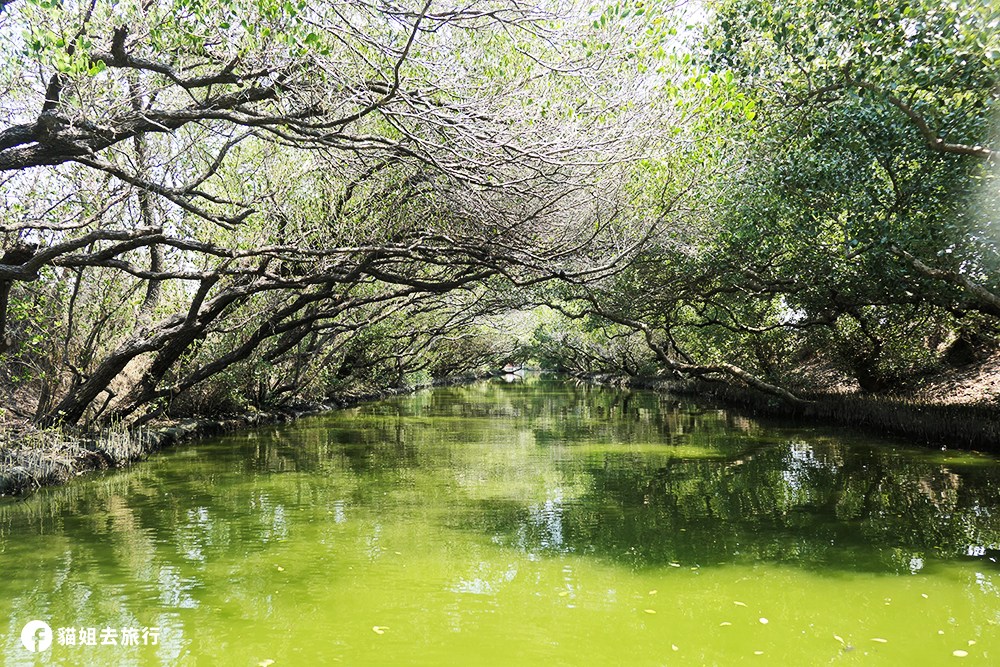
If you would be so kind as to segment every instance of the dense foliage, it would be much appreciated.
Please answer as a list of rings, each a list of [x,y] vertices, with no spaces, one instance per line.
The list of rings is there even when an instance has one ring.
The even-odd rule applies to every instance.
[[[961,6],[921,2],[735,2],[718,2],[694,45],[695,61],[711,79],[731,83],[727,94],[714,96],[715,107],[744,113],[701,114],[703,124],[694,128],[696,143],[716,149],[696,156],[714,165],[712,176],[689,197],[688,226],[676,241],[650,247],[613,280],[580,294],[570,315],[586,321],[596,316],[618,324],[619,335],[643,331],[662,367],[686,373],[724,375],[780,394],[807,360],[838,367],[866,390],[895,389],[946,360],[968,361],[969,350],[995,335],[1000,308],[1000,241],[996,153],[990,144],[1000,81],[1000,14],[995,4]],[[590,340],[591,355],[623,370],[601,346],[606,330]]]
[[[833,2],[723,0],[687,11],[643,1],[584,7],[485,0],[460,5],[354,1],[309,4],[268,0],[142,0],[135,2],[13,0],[0,8],[0,189],[0,377],[6,410],[47,422],[145,421],[167,413],[233,410],[394,386],[491,368],[531,356],[552,367],[576,373],[675,374],[722,378],[800,402],[791,374],[804,360],[819,358],[850,373],[865,390],[891,389],[995,331],[1000,311],[1000,206],[992,132],[1000,83],[1000,20],[995,3],[968,7],[925,1]]]

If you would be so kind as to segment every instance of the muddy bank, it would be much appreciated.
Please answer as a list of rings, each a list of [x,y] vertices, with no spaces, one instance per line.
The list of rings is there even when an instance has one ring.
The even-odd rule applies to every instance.
[[[709,398],[725,406],[734,407],[750,416],[787,417],[823,423],[856,426],[881,434],[904,436],[922,445],[1000,453],[1000,406],[990,400],[966,403],[953,402],[944,397],[939,401],[930,401],[919,398],[881,396],[870,394],[827,394],[817,393],[802,396],[810,401],[807,406],[794,406],[774,396],[751,389],[704,381],[673,381],[645,378],[616,378],[605,376],[590,379],[598,382],[654,390],[677,395]]]
[[[206,437],[283,422],[376,400],[412,393],[425,388],[469,383],[488,376],[464,376],[444,379],[411,387],[397,387],[340,395],[328,401],[293,404],[268,411],[251,411],[219,418],[186,418],[132,430],[125,428],[113,428],[90,434],[75,434],[59,429],[37,429],[29,424],[0,433],[0,496],[24,495],[45,486],[64,484],[75,477],[91,471],[120,467],[139,461],[163,448]]]

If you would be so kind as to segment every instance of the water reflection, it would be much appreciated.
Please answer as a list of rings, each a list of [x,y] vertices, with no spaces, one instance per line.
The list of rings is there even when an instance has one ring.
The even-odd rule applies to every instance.
[[[525,586],[550,586],[560,605],[576,608],[591,584],[570,557],[632,573],[674,567],[684,571],[762,564],[785,565],[828,576],[856,573],[925,576],[953,563],[975,565],[969,588],[995,601],[1000,532],[1000,469],[992,457],[911,449],[846,431],[767,423],[662,396],[532,379],[441,389],[168,452],[129,471],[112,473],[0,506],[0,611],[9,621],[2,648],[10,664],[33,664],[19,647],[19,627],[29,618],[42,617],[67,626],[161,626],[163,643],[152,652],[83,653],[93,664],[171,664],[194,651],[201,659],[237,635],[268,637],[260,652],[295,647],[296,619],[315,617],[345,623],[365,602],[371,582],[410,582],[406,591],[386,591],[383,598],[425,615],[437,607],[450,633],[467,629],[488,602]],[[630,598],[608,580],[589,604],[607,610]],[[551,582],[536,570],[550,560],[559,564]],[[64,664],[80,664],[81,653],[64,653]],[[420,584],[409,578],[417,570],[426,573]]]

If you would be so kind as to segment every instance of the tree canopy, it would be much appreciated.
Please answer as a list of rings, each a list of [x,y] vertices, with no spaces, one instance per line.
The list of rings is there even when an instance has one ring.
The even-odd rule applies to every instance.
[[[1000,85],[1000,14],[995,3],[968,7],[918,1],[834,2],[719,0],[692,8],[642,0],[593,5],[499,0],[305,3],[270,0],[142,0],[135,2],[14,0],[0,4],[0,190],[0,378],[10,410],[49,423],[143,422],[170,413],[263,406],[470,372],[530,356],[565,371],[698,376],[749,385],[796,405],[804,400],[789,383],[796,361],[822,353],[872,391],[892,386],[940,359],[955,341],[995,334],[1000,311],[1000,236],[994,132]]]

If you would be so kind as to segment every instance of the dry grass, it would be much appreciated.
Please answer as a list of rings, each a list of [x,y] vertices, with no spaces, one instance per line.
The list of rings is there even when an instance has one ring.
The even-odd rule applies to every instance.
[[[40,429],[28,424],[0,420],[0,496],[28,492],[46,485],[61,484],[83,471],[114,466],[136,460],[146,453],[145,439],[133,434],[122,426],[106,429],[97,438],[91,439],[56,428]]]
[[[40,430],[18,425],[12,427],[6,424],[0,427],[0,495],[18,493],[45,485],[62,483],[74,475],[77,462],[84,454],[84,450],[75,439],[55,429]]]

